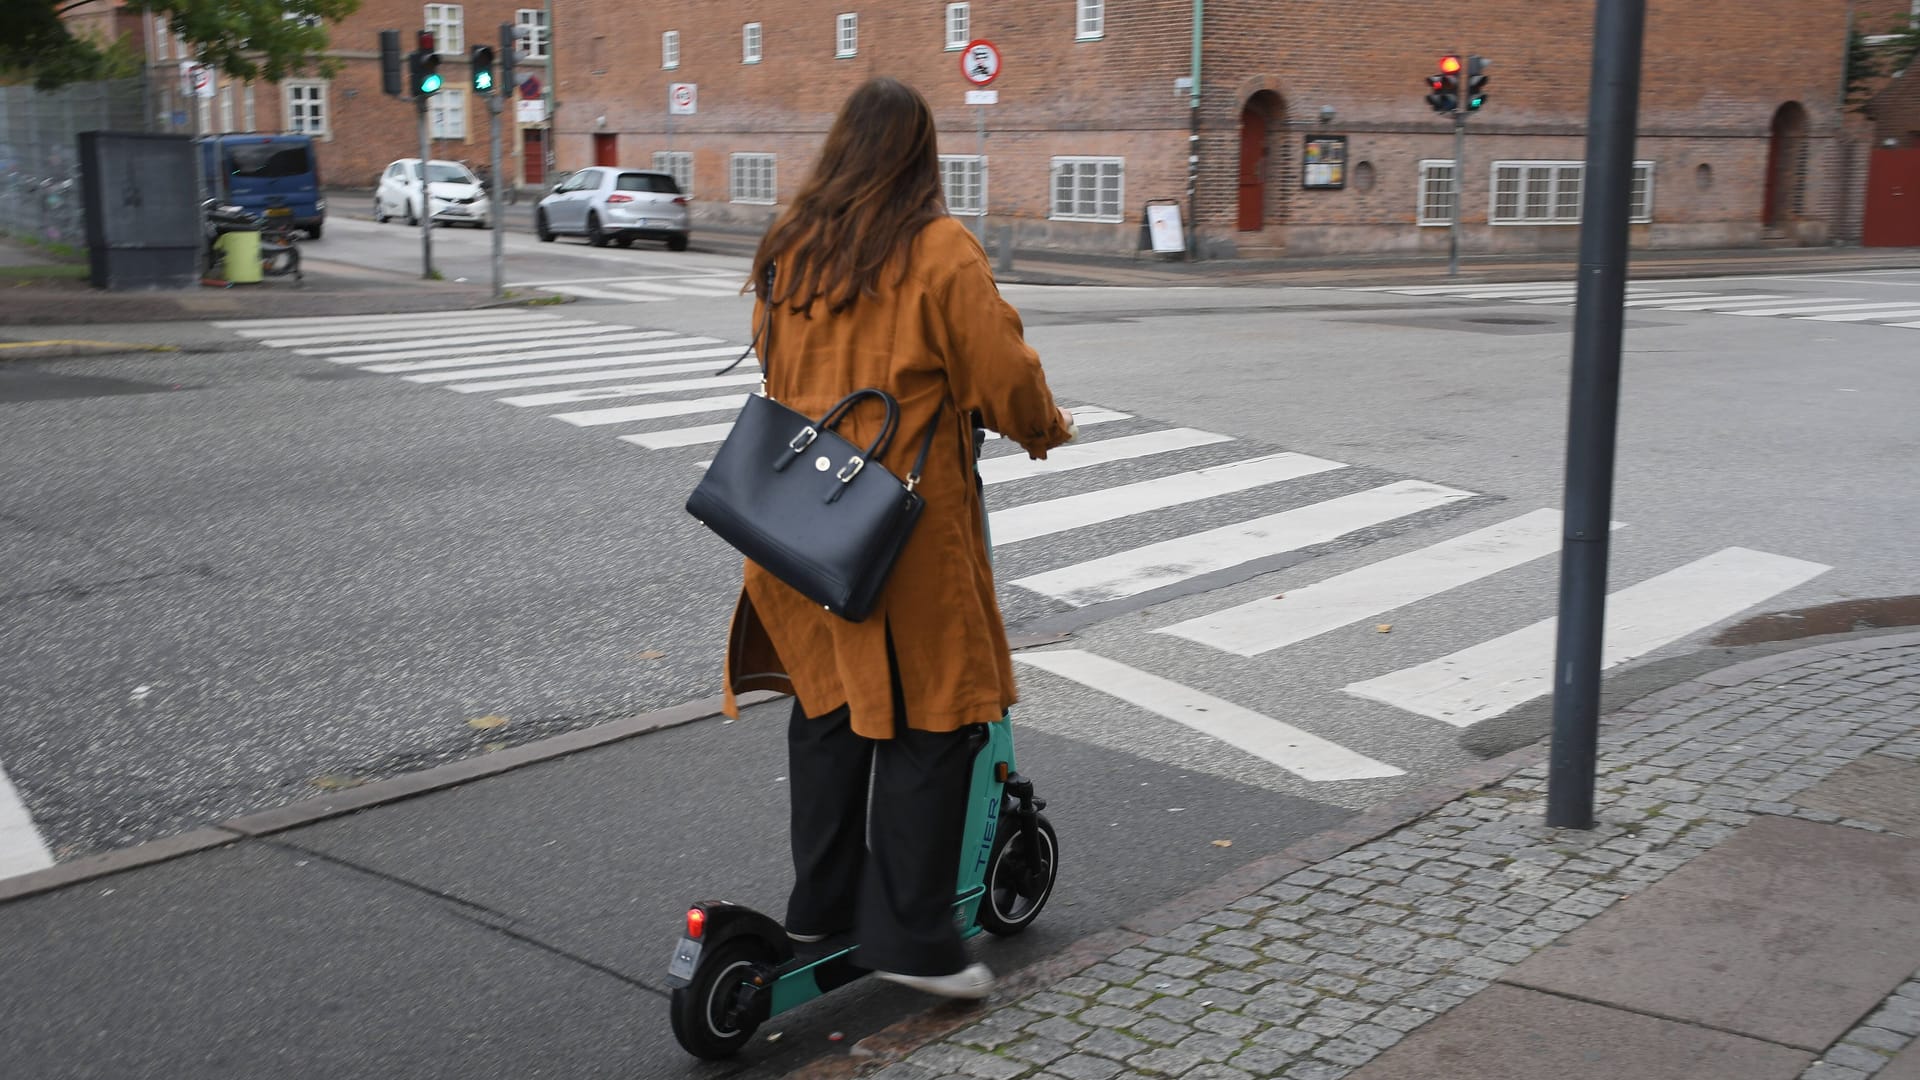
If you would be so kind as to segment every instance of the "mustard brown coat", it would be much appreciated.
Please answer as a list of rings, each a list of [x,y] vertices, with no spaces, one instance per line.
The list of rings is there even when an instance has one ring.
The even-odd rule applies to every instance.
[[[1024,341],[1021,317],[998,294],[985,252],[963,224],[942,216],[914,237],[905,281],[891,268],[880,277],[877,296],[862,297],[848,312],[832,316],[821,302],[805,317],[782,307],[774,310],[764,364],[770,397],[816,419],[855,388],[878,387],[898,398],[901,423],[882,463],[905,479],[929,423],[939,423],[919,490],[926,507],[869,617],[849,622],[811,602],[749,560],[728,643],[725,709],[737,717],[736,693],[760,688],[795,694],[809,717],[849,705],[853,730],[867,738],[889,739],[895,731],[887,639],[897,657],[908,728],[945,732],[997,719],[1016,697],[1011,658],[993,586],[983,509],[973,482],[970,413],[1038,458],[1068,439],[1035,351]],[[854,445],[865,446],[880,432],[883,409],[871,399],[860,404],[838,430]],[[755,303],[755,327],[764,309]]]

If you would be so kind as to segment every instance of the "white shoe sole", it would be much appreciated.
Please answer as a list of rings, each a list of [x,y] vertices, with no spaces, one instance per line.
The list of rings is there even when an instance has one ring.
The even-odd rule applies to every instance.
[[[938,976],[922,976],[876,971],[875,975],[880,979],[939,996],[967,1000],[980,1000],[989,996],[995,987],[994,975],[984,964],[974,963],[959,972]]]

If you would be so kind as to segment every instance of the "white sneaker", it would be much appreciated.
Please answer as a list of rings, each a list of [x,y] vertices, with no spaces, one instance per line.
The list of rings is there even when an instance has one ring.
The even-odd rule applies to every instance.
[[[961,971],[947,975],[931,976],[901,974],[883,971],[874,971],[877,978],[943,997],[970,1000],[982,1000],[994,990],[995,978],[990,969],[982,963],[973,963]]]

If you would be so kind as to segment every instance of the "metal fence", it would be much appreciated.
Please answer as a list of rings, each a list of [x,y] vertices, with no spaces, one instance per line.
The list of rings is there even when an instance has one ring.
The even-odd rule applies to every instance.
[[[143,84],[139,79],[78,84],[51,92],[40,92],[27,85],[0,86],[0,233],[83,248],[86,236],[79,162],[79,133],[91,130],[144,131],[146,111]]]

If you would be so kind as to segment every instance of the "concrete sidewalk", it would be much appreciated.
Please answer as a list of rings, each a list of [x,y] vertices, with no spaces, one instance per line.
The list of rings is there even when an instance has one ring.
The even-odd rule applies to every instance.
[[[1920,633],[1901,631],[1816,641],[1714,671],[1640,699],[1609,717],[1601,744],[1600,827],[1587,833],[1543,825],[1544,747],[1526,749],[1385,805],[1178,900],[1004,975],[1001,991],[984,1008],[939,1004],[824,1058],[837,1017],[862,1000],[860,986],[764,1028],[739,1075],[892,1080],[1300,1080],[1436,1078],[1916,1080],[1920,1068],[1920,742]],[[711,702],[593,728],[0,882],[0,1008],[10,1067],[32,1076],[622,1077],[712,1075],[671,1049],[658,996],[663,941],[638,933],[623,877],[688,853],[678,829],[634,831],[639,790],[704,791],[708,776],[659,772],[654,739],[700,740]],[[571,923],[526,900],[528,881],[559,892]],[[716,778],[740,762],[711,761]]]
[[[1156,1077],[1178,1080],[1468,1080],[1847,1080],[1920,1078],[1920,656],[1920,635],[1904,633],[1793,650],[1731,667],[1644,698],[1609,718],[1601,741],[1600,826],[1588,832],[1547,828],[1543,822],[1544,746],[1489,763],[1468,792],[1441,793],[1430,808],[1385,807],[1022,975],[985,1012],[944,1005],[802,1072],[811,1079],[876,1073],[875,1080],[1108,1080]]]

